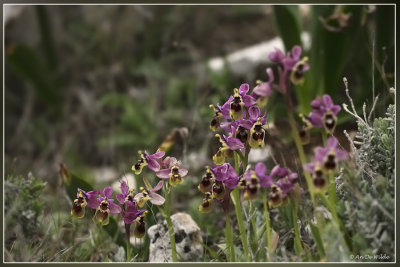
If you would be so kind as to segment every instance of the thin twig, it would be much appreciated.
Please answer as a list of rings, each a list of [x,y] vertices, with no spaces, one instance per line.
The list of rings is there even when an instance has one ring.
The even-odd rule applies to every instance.
[[[372,114],[374,110],[379,97],[379,95],[377,95],[374,100],[373,105],[371,109],[368,117],[368,121],[366,121],[370,123],[370,121]]]

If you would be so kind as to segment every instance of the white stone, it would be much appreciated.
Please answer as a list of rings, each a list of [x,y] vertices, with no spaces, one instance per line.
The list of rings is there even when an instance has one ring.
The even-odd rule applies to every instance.
[[[202,239],[200,229],[191,217],[191,216],[185,213],[175,213],[171,218],[174,229],[177,253],[178,255],[178,261],[192,261],[190,262],[198,261],[203,254]],[[158,224],[153,226],[148,229],[148,233],[150,240],[150,249],[149,262],[172,262],[172,258],[170,240],[166,221],[164,219],[163,223]]]

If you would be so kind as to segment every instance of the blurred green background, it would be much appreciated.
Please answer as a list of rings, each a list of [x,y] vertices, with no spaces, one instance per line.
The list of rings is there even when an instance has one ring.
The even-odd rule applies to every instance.
[[[173,209],[187,211],[211,237],[210,245],[217,236],[218,223],[208,215],[199,215],[197,209],[202,197],[196,190],[206,163],[211,165],[211,158],[217,149],[218,142],[208,127],[214,113],[207,106],[212,103],[224,103],[234,88],[245,82],[253,88],[257,79],[266,80],[265,68],[271,66],[266,55],[250,66],[248,71],[234,72],[228,63],[217,72],[207,63],[216,56],[226,60],[228,54],[281,36],[286,52],[294,45],[299,44],[308,49],[303,53],[309,57],[310,69],[303,85],[290,90],[296,100],[298,112],[310,112],[309,102],[318,95],[329,93],[336,104],[347,102],[342,81],[343,76],[348,77],[352,97],[361,114],[364,101],[370,109],[375,95],[381,96],[374,116],[383,114],[388,104],[394,101],[389,89],[394,83],[394,6],[306,6],[176,6],[172,5],[164,6],[64,6],[6,6],[5,39],[5,159],[6,176],[26,176],[29,171],[47,183],[42,195],[44,203],[44,216],[61,213],[61,221],[71,221],[68,217],[70,206],[68,199],[58,197],[64,191],[58,172],[60,163],[65,163],[70,170],[97,188],[115,182],[123,176],[137,160],[137,150],[144,150],[153,153],[171,132],[175,143],[169,154],[181,159],[189,171],[185,184],[176,191]],[[285,108],[282,96],[275,92],[267,106],[269,120],[284,128],[286,123]],[[339,129],[357,129],[351,117],[342,112],[339,117]],[[97,260],[81,255],[74,259],[71,255],[60,260]],[[58,221],[53,230],[58,233],[60,227],[77,227],[74,222],[67,226]],[[309,35],[304,42],[300,37],[302,31]],[[64,246],[74,238],[69,235]],[[6,246],[11,249],[10,238]]]

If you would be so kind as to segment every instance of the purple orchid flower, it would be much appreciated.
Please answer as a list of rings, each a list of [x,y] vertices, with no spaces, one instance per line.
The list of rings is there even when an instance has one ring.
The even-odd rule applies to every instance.
[[[291,51],[288,55],[284,55],[284,54],[281,50],[276,48],[275,51],[269,54],[269,58],[271,62],[282,64],[278,69],[278,77],[279,75],[278,89],[282,94],[286,94],[288,86],[289,78],[294,84],[298,84],[302,82],[304,77],[304,73],[309,69],[309,65],[307,63],[307,59],[306,57],[301,60],[300,59],[302,52],[301,46],[294,46]]]
[[[230,112],[230,104],[234,98],[233,96],[230,96],[228,100],[221,106],[217,105],[216,109],[222,114],[224,118],[228,120],[231,119]]]
[[[266,71],[267,74],[269,79],[268,80],[267,82],[262,82],[257,85],[253,90],[251,94],[252,97],[253,95],[253,98],[257,99],[261,97],[268,97],[272,94],[273,90],[273,86],[274,78],[273,72],[271,68],[267,68]]]
[[[109,214],[117,214],[121,212],[121,207],[115,204],[113,200],[112,198],[111,200],[112,192],[113,192],[111,187],[107,187],[103,190],[102,194],[98,197],[97,202],[98,203],[95,215],[94,214],[93,220],[95,223],[99,223],[102,225],[107,225],[109,222]]]
[[[121,184],[121,193],[123,194],[118,194],[117,193],[116,198],[121,205],[125,204],[127,202],[132,202],[134,201],[133,196],[134,189],[130,189],[125,181],[122,181]]]
[[[128,225],[132,224],[137,218],[146,212],[146,210],[138,210],[137,206],[135,202],[127,202],[127,208],[125,212],[123,217],[124,221],[125,224]]]
[[[98,205],[97,204],[97,196],[101,193],[99,190],[95,191],[91,191],[87,192],[79,188],[78,187],[77,197],[78,198],[74,200],[73,206],[71,210],[71,215],[76,218],[81,218],[84,216],[85,212],[85,207],[88,206],[93,209],[96,209]]]
[[[347,158],[348,154],[347,152],[338,148],[338,140],[334,137],[330,137],[327,143],[327,147],[319,147],[315,149],[313,162],[304,165],[304,169],[309,172],[312,176],[314,185],[317,190],[325,190],[328,183],[327,174],[336,170],[339,163]]]
[[[337,118],[336,117],[338,113],[339,113],[341,109],[340,105],[334,105],[334,104],[331,98],[327,93],[321,97],[314,99],[310,104],[313,110],[309,115],[308,118],[312,125],[319,128],[324,128],[329,133],[333,132],[336,125]]]
[[[255,173],[259,179],[261,187],[265,188],[269,188],[273,183],[273,180],[271,176],[266,174],[267,169],[265,164],[260,162],[256,164],[254,169]]]
[[[144,166],[148,166],[149,169],[155,172],[159,171],[160,170],[160,166],[159,161],[165,154],[165,152],[163,151],[157,150],[157,152],[153,154],[148,154],[146,151],[143,153],[139,150],[140,159],[132,168],[136,175],[138,175],[141,173]]]
[[[147,201],[148,200],[154,205],[160,205],[164,204],[165,200],[165,198],[155,192],[159,191],[163,187],[164,181],[159,181],[159,183],[153,188],[152,189],[148,182],[146,184],[146,189],[142,187],[140,188],[142,192],[135,195],[134,199],[139,207],[142,208]]]
[[[339,148],[338,147],[339,144],[337,139],[333,136],[328,139],[327,143],[327,147],[323,148],[317,148],[315,151],[315,156],[314,160],[323,164],[324,168],[329,171],[334,170],[336,169],[339,162],[344,160],[347,158],[348,154],[347,152]]]
[[[216,180],[224,183],[226,187],[232,190],[237,186],[239,179],[239,178],[235,170],[231,165],[230,163],[224,163],[223,165],[217,166],[211,170]]]
[[[164,166],[169,166],[164,169],[157,171],[156,174],[159,178],[164,179],[169,179],[169,181],[170,185],[174,187],[179,184],[183,184],[183,177],[187,176],[188,170],[179,166],[182,164],[173,157],[167,157],[163,162]]]
[[[250,88],[248,84],[242,84],[239,89],[234,88],[234,94],[232,100],[231,100],[229,105],[230,111],[230,118],[234,120],[239,120],[243,118],[246,114],[244,107],[249,107],[255,104],[256,101],[253,96],[247,94]],[[228,99],[231,99],[232,95],[231,97]]]
[[[283,168],[279,166],[281,165],[276,165],[272,170],[270,174],[273,180],[275,178],[279,179],[274,183],[278,186],[279,186],[285,196],[295,189],[295,183],[297,182],[298,178],[298,174],[293,172],[290,172],[287,168]]]

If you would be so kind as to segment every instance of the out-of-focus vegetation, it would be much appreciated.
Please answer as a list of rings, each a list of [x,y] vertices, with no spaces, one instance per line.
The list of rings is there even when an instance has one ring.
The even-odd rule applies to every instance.
[[[224,223],[212,214],[198,214],[198,203],[202,200],[196,189],[206,164],[210,164],[219,143],[208,130],[213,111],[208,108],[209,103],[221,103],[241,82],[249,82],[253,88],[255,79],[266,80],[265,68],[269,66],[267,59],[254,70],[237,77],[226,65],[221,72],[213,72],[206,64],[211,58],[225,56],[240,49],[281,36],[286,50],[302,41],[300,35],[304,30],[310,34],[309,50],[305,51],[311,66],[302,87],[295,91],[298,112],[308,113],[310,100],[323,93],[329,93],[337,104],[346,100],[341,80],[344,75],[351,81],[353,98],[360,113],[365,100],[370,108],[375,95],[381,96],[375,110],[375,117],[383,116],[389,103],[394,102],[389,90],[394,80],[394,10],[393,6],[255,6],[25,6],[20,15],[8,21],[5,27],[5,194],[6,261],[124,261],[122,244],[118,242],[118,234],[95,231],[89,216],[79,222],[70,218],[71,197],[66,194],[67,187],[58,175],[59,163],[66,163],[75,176],[93,186],[100,187],[117,181],[126,174],[137,159],[137,150],[155,151],[167,136],[176,129],[186,127],[189,135],[176,135],[170,154],[182,159],[189,172],[184,184],[174,190],[172,211],[187,211],[202,229],[206,249],[202,261],[224,260],[224,256],[218,248]],[[281,129],[287,127],[284,104],[280,95],[274,93],[267,103],[268,119]],[[279,260],[299,260],[283,249],[289,241],[290,233],[280,232]],[[339,119],[338,133],[344,128],[358,130],[353,117],[343,114]],[[135,260],[146,261],[148,256],[148,237],[143,244],[135,247]],[[158,220],[155,208],[148,222],[148,227]],[[367,218],[356,218],[360,226]],[[284,225],[274,225],[274,229],[286,229]],[[283,144],[283,151],[291,149],[289,144]],[[370,240],[359,239],[362,244]]]

